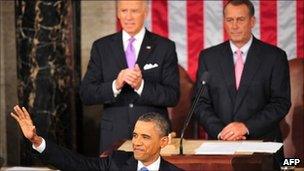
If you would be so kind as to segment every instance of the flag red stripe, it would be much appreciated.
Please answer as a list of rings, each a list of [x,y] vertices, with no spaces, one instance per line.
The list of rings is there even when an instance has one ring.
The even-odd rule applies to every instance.
[[[261,0],[260,3],[260,28],[261,40],[265,41],[274,45],[278,44],[277,43],[277,1]]]
[[[198,56],[200,52],[204,46],[204,42],[203,35],[204,34],[203,29],[204,28],[203,23],[203,17],[204,19],[203,12],[203,2],[201,1],[187,1],[187,33],[188,41],[187,46],[188,44],[187,50],[188,48],[188,72],[192,80],[196,80],[195,79],[197,68],[198,60]]]
[[[304,58],[304,1],[302,0],[297,0],[296,7],[296,21],[297,27],[296,25],[297,31],[297,57],[300,58]]]
[[[151,1],[152,11],[152,30],[153,32],[163,36],[166,37],[168,37],[168,6],[167,1]]]
[[[224,35],[224,41],[228,40],[228,35],[225,30],[225,28],[223,33]],[[228,4],[228,0],[223,0],[223,10],[225,5],[227,2]],[[223,19],[223,29],[224,27],[224,17]]]

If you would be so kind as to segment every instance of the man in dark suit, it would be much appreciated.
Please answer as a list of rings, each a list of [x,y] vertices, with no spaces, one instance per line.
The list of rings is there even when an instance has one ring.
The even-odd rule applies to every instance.
[[[224,140],[230,140],[255,139],[282,142],[281,132],[279,126],[280,122],[288,112],[291,104],[290,97],[290,87],[289,68],[286,53],[281,49],[277,47],[263,42],[257,39],[252,35],[251,31],[255,24],[254,7],[252,3],[248,0],[232,0],[227,3],[224,8],[224,26],[230,40],[213,47],[204,50],[200,53],[199,68],[197,75],[198,80],[205,71],[209,71],[210,77],[206,90],[201,97],[198,105],[196,109],[196,115],[198,120],[204,127],[210,138]]]
[[[151,170],[170,171],[181,170],[172,164],[162,159],[160,155],[161,148],[165,147],[169,141],[168,135],[170,131],[170,127],[169,124],[165,118],[159,114],[155,113],[148,113],[141,116],[139,118],[135,125],[132,141],[133,148],[133,152],[116,151],[110,156],[102,158],[89,158],[76,154],[69,150],[59,146],[49,141],[44,140],[43,138],[36,134],[35,126],[33,124],[30,115],[24,107],[21,109],[18,105],[14,107],[14,113],[10,114],[18,122],[25,137],[33,143],[33,148],[39,152],[38,156],[45,162],[52,165],[61,170],[135,170],[146,171]]]
[[[122,31],[102,38],[95,41],[92,46],[91,55],[87,71],[80,86],[80,95],[83,103],[88,105],[99,104],[103,104],[104,109],[101,120],[101,130],[100,151],[106,149],[115,141],[131,137],[134,124],[137,119],[141,114],[149,112],[157,112],[168,118],[167,107],[174,106],[177,104],[179,97],[179,76],[175,46],[174,42],[150,32],[144,28],[144,21],[147,15],[147,11],[148,6],[146,1],[117,1],[117,14],[122,27]]]

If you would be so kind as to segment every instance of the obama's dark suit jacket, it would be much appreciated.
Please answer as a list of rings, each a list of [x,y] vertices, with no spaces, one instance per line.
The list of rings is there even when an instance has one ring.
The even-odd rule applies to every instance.
[[[44,151],[38,155],[46,164],[50,164],[61,170],[72,170],[70,171],[81,170],[112,171],[137,171],[137,165],[138,161],[134,157],[132,152],[116,151],[110,156],[102,158],[96,157],[85,157],[79,154],[74,153],[67,149],[59,146],[55,144],[50,141],[46,141],[46,147]],[[159,171],[180,171],[181,169],[170,163],[161,158],[160,166]]]

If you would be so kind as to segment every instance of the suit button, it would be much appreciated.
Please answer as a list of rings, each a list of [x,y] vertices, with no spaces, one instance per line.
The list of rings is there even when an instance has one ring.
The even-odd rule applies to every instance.
[[[134,105],[131,103],[129,105],[130,108],[133,108]]]

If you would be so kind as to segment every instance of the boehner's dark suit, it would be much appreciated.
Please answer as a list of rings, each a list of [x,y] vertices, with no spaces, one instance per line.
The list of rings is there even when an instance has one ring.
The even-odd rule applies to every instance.
[[[290,89],[289,68],[286,53],[282,50],[276,47],[260,41],[253,37],[253,41],[249,49],[244,66],[239,89],[236,91],[233,56],[229,41],[223,43],[202,51],[200,55],[199,70],[196,78],[200,78],[203,72],[208,71],[210,75],[210,79],[207,87],[207,91],[201,96],[198,107],[196,109],[196,115],[199,121],[204,127],[210,137],[216,139],[221,130],[231,122],[243,122],[249,130],[249,134],[247,139],[258,139],[282,142],[281,134],[279,124],[282,118],[287,114],[291,104],[290,97]]]

